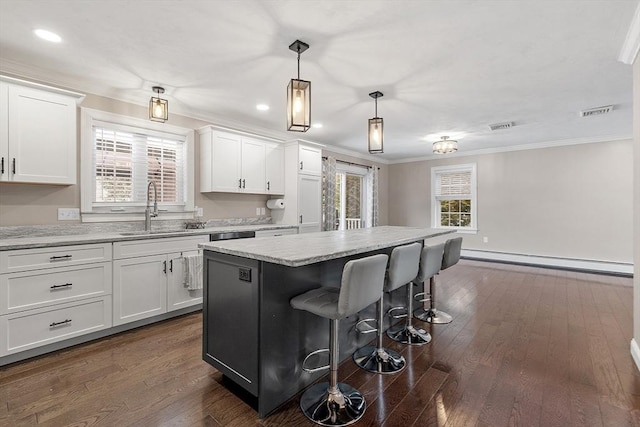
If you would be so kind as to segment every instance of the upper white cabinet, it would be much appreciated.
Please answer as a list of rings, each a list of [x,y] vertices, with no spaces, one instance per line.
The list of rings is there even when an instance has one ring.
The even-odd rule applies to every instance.
[[[48,87],[0,76],[0,181],[27,183],[62,184],[76,184],[77,131],[76,120],[76,104],[83,95],[76,93]]]
[[[300,233],[321,231],[322,227],[321,221],[322,215],[321,209],[322,185],[321,171],[322,167],[322,151],[321,146],[307,142],[299,141],[287,142],[285,149],[285,190],[284,194],[285,208],[279,211],[272,210],[271,214],[276,223],[298,225]]]
[[[283,149],[273,148],[274,144],[254,137],[216,130],[210,126],[199,131],[200,141],[200,192],[234,192],[258,194],[282,194],[284,190],[284,171],[281,167],[284,163],[284,153]]]

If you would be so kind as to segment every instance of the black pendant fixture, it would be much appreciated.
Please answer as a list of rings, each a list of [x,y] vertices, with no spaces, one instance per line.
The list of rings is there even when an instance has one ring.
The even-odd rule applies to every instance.
[[[377,108],[377,99],[383,96],[383,93],[376,91],[368,94],[371,97],[375,99],[375,117],[368,120],[368,151],[372,154],[379,154],[383,153],[383,118],[378,117]]]
[[[311,126],[311,117],[310,112],[311,106],[310,102],[311,92],[311,81],[300,80],[300,54],[308,49],[309,45],[299,40],[295,40],[288,48],[297,53],[298,69],[298,79],[291,79],[287,89],[287,130],[301,132],[306,132]]]
[[[153,121],[164,122],[168,120],[168,100],[160,98],[160,94],[162,94],[166,91],[161,86],[155,86],[151,89],[158,95],[156,97],[152,96],[150,100],[149,107],[149,119]]]

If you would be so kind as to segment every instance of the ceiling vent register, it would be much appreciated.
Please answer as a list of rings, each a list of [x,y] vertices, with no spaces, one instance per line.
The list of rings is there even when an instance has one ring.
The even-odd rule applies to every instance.
[[[508,129],[514,126],[514,122],[504,122],[500,123],[490,124],[489,126],[492,131],[507,129]]]
[[[582,117],[586,117],[598,115],[606,114],[610,113],[613,109],[613,105],[610,105],[606,106],[598,107],[594,108],[580,111],[580,116]]]

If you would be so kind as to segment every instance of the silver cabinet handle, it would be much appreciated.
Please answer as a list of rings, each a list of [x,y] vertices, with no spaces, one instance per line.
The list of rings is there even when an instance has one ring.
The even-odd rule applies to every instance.
[[[12,172],[15,176],[16,172],[16,160],[17,159],[13,158],[12,165]]]
[[[4,157],[2,157],[1,162],[1,169],[0,174],[4,174],[5,172],[4,163],[4,159],[5,161]]]
[[[48,326],[51,328],[53,328],[59,326],[66,325],[72,322],[72,320],[70,319],[66,319],[63,321],[57,322],[53,322]]]
[[[242,188],[242,179],[239,179],[239,188]]]
[[[61,256],[51,256],[50,258],[50,262],[65,261],[69,261],[72,259],[72,255],[65,255]]]
[[[300,161],[300,170],[303,170],[303,161]]]
[[[267,184],[267,190],[270,190],[270,181],[268,181]]]
[[[167,261],[165,261],[167,260],[163,261],[163,273],[166,274],[167,274]]]
[[[57,290],[71,287],[72,285],[72,283],[64,283],[66,284],[54,285],[50,286],[50,288],[53,292],[53,290]]]
[[[173,272],[173,260],[172,258],[169,262],[169,271],[172,272]]]
[[[300,223],[301,225],[303,221],[303,217],[301,214],[300,216]]]
[[[246,188],[245,183],[245,179],[242,179],[242,188]]]

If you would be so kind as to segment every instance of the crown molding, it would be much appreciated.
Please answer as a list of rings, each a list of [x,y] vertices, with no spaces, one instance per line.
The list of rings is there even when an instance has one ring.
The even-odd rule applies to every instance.
[[[387,165],[393,162],[381,157],[371,155],[354,151],[336,146],[324,144],[324,149],[332,152],[345,155],[364,160],[370,161],[374,163],[383,164]]]
[[[406,158],[390,161],[389,164],[397,164],[424,161],[443,159],[454,158],[492,154],[515,151],[520,151],[558,147],[603,142],[611,142],[625,140],[632,140],[632,135],[617,135],[613,136],[591,137],[550,141],[512,146],[481,149],[464,152],[459,151],[453,154],[445,155],[431,155],[419,157]]]
[[[634,63],[638,56],[638,52],[640,51],[640,2],[637,6],[624,42],[618,58],[619,61],[630,65]]]

